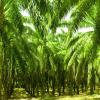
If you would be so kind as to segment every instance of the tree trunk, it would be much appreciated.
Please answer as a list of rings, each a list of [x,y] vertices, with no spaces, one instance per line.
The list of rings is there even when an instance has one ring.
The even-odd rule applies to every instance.
[[[52,94],[55,95],[55,80],[56,79],[52,78]]]

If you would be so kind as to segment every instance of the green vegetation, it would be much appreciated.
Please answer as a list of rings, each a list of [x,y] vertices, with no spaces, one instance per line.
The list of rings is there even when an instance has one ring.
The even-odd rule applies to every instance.
[[[100,10],[99,8],[100,4],[100,0],[0,0],[0,100],[7,100],[11,97],[14,92],[14,88],[22,88],[32,97],[45,97],[49,96],[53,98],[56,96],[64,96],[68,95],[72,96],[80,94],[99,94],[100,84],[100,66],[99,68],[100,60]],[[62,30],[61,35],[56,31],[62,27],[69,31]],[[92,28],[92,32],[91,30],[84,32],[78,31],[83,28],[83,30],[90,28],[88,27]],[[26,12],[27,16],[23,16]]]

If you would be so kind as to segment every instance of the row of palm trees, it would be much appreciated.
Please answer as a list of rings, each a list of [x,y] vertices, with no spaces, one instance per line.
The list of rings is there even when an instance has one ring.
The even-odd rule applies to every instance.
[[[0,99],[6,100],[12,95],[14,88],[19,87],[25,88],[26,91],[32,96],[41,96],[45,94],[45,93],[54,95],[58,92],[58,95],[67,94],[71,95],[76,94],[80,94],[80,88],[82,92],[86,91],[90,88],[90,93],[93,94],[96,86],[99,86],[99,81],[100,77],[99,70],[99,41],[99,26],[100,21],[99,18],[100,12],[99,8],[100,0],[81,0],[83,1],[77,0],[70,0],[70,2],[67,0],[53,0],[51,3],[50,0],[35,0],[37,1],[29,0],[1,0],[0,3]],[[95,29],[93,32],[79,33],[76,31],[81,27],[85,27],[83,26],[89,27],[87,26],[91,26]],[[68,28],[68,32],[61,34],[56,34],[56,28],[61,26],[65,26],[66,24]],[[70,21],[65,21],[63,25],[62,20],[63,16],[67,16],[66,14],[71,11]],[[25,17],[21,14],[21,10],[27,10],[29,15]],[[25,24],[32,24],[36,30],[34,30],[30,27],[23,25]]]

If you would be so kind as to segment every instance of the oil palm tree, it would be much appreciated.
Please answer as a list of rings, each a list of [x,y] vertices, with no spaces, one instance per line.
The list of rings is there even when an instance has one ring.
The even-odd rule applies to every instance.
[[[99,25],[98,22],[99,24],[99,16],[98,18],[99,14],[99,10],[98,7],[99,1],[97,0],[92,1],[94,0],[91,1],[91,2],[87,0],[81,0],[83,1],[79,2],[75,9],[75,13],[73,10],[72,16],[74,16],[72,20],[72,22],[69,28],[69,32],[73,38],[72,33],[73,31],[77,30],[80,25],[79,25],[82,21],[82,19],[84,23],[84,17],[88,17],[86,16],[88,12],[89,14],[92,9],[90,8],[95,6],[96,7],[96,11],[97,11],[96,15],[94,15],[95,22],[94,23],[94,30],[95,28],[93,35],[92,36],[92,40],[93,44],[90,49],[91,49],[89,54],[90,56],[90,61],[88,61],[88,63],[89,65],[89,62],[92,63],[94,62],[94,59],[96,59],[97,51],[97,49],[99,45],[99,40],[98,42],[99,38],[99,33],[98,35],[99,31],[99,27],[98,29]],[[95,77],[94,73],[95,75],[95,69],[93,64],[93,68],[89,71],[91,71],[91,78],[89,79],[95,80],[94,77],[95,79],[94,75]],[[92,84],[90,87],[90,92],[93,93],[93,84],[96,84],[94,83],[96,82],[92,83],[94,82],[90,81],[90,84]],[[80,74],[82,70],[80,72],[80,68],[78,69],[79,71],[79,72]],[[88,58],[88,55],[85,56]],[[79,75],[77,74],[79,77],[80,75],[79,73]],[[81,68],[82,69],[82,65]],[[86,9],[88,10],[85,10]]]
[[[5,0],[1,0],[0,3],[0,33],[1,43],[2,53],[1,62],[2,60],[1,64],[2,64],[1,68],[2,72],[1,70],[2,85],[3,83],[2,87],[3,87],[1,90],[2,92],[4,88],[4,96],[5,100],[12,94],[14,85],[14,81],[15,67],[17,63],[16,64],[15,54],[13,50],[15,49],[13,49],[14,47],[12,46],[16,46],[15,42],[17,41],[18,35],[19,37],[22,31],[23,23],[22,25],[21,15],[19,11],[19,9],[17,5],[17,1],[16,4],[14,1],[10,0],[9,1]],[[11,14],[9,16],[9,13],[13,13]],[[18,21],[17,19],[18,17]],[[13,10],[14,9],[16,10]]]

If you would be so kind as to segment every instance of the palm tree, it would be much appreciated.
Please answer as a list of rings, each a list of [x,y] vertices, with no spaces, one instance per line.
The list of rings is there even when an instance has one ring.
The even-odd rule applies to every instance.
[[[72,14],[72,19],[73,17],[72,22],[69,28],[69,32],[71,35],[72,37],[72,32],[78,29],[80,23],[83,19],[83,18],[88,16],[86,16],[88,12],[89,14],[92,9],[89,7],[94,7],[94,5],[97,9],[96,8],[97,12],[96,16],[94,16],[95,18],[93,19],[96,19],[94,25],[95,29],[93,35],[92,34],[92,39],[93,45],[91,47],[90,54],[89,52],[90,58],[89,59],[91,60],[88,61],[87,59],[89,65],[89,61],[91,63],[95,62],[94,61],[95,58],[96,60],[97,50],[97,49],[99,45],[99,33],[98,35],[99,31],[99,16],[98,18],[99,14],[99,10],[98,7],[99,1],[97,0],[98,1],[94,0],[90,1],[86,0],[81,0],[83,1],[79,2]],[[95,79],[95,76],[94,78],[95,74],[94,69],[95,71],[94,64],[92,70],[90,70],[91,72],[91,76],[90,80],[96,80]],[[92,89],[95,83],[95,81],[94,82],[94,83],[91,81],[90,82],[90,84],[94,84],[92,85],[90,87],[90,92],[93,93],[93,89]],[[79,74],[82,70],[82,66],[80,66],[79,70],[78,68]],[[88,57],[88,54],[85,56]],[[79,75],[77,74],[79,77],[80,75],[80,74]],[[81,71],[80,70],[81,67]]]
[[[14,34],[17,33],[21,33],[22,31],[22,29],[23,25],[22,25],[20,13],[18,9],[17,2],[15,3],[14,1],[10,0],[9,1],[5,0],[1,0],[0,3],[0,33],[1,43],[2,53],[1,62],[2,60],[1,64],[2,64],[1,68],[2,72],[1,71],[2,85],[0,86],[4,87],[0,90],[2,91],[4,88],[4,96],[5,100],[12,94],[14,86],[14,81],[15,67],[17,63],[15,63],[15,59],[16,61],[15,57],[14,59],[15,55],[13,49],[14,47],[12,46],[17,45],[14,43],[18,40],[14,37],[17,36],[17,39],[19,35],[20,37],[20,34]],[[10,16],[9,13],[12,13]],[[17,19],[18,17],[18,21]],[[13,10],[14,9],[16,10]]]

